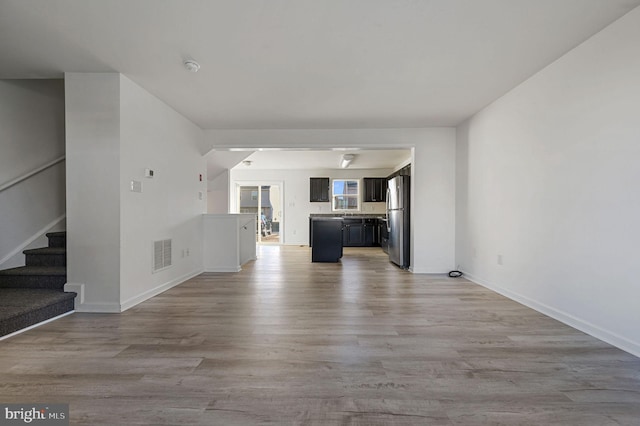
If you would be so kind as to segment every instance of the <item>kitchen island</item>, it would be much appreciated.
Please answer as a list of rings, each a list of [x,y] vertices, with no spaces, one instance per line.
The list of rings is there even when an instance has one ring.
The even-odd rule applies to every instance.
[[[320,217],[318,218],[310,218],[310,244],[312,248],[312,262],[338,262],[342,256],[343,252],[342,238],[343,228],[343,223],[342,218],[336,217]]]
[[[386,219],[384,215],[376,214],[311,214],[309,220],[309,243],[312,248],[312,261],[328,261],[337,262],[342,255],[342,247],[386,247]],[[336,257],[339,247],[340,256]],[[330,260],[314,260],[324,258]]]

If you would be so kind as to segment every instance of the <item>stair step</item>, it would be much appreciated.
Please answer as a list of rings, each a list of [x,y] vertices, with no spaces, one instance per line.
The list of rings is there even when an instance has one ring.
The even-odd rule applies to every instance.
[[[62,275],[66,276],[66,267],[50,267],[36,266],[24,266],[22,267],[18,267],[2,270],[0,270],[0,276],[7,275],[24,275],[28,276],[39,275]]]
[[[0,288],[0,337],[38,323],[48,320],[64,313],[74,310],[74,299],[77,293],[45,289],[26,289]]]
[[[56,266],[47,267],[43,266],[25,266],[23,267],[12,268],[0,271],[0,288],[20,288],[43,289],[48,289],[63,290],[65,284],[67,279],[66,272],[66,267]]]
[[[66,232],[52,232],[46,234],[49,242],[49,247],[25,250],[24,251],[27,266],[12,268],[0,271],[0,336],[6,335],[73,310],[76,293],[67,293],[62,290],[67,281],[66,260]]]
[[[66,266],[66,248],[60,247],[48,247],[44,248],[32,249],[23,251],[26,257],[26,266]]]
[[[66,247],[66,231],[62,231],[58,232],[51,232],[46,234],[47,237],[49,241],[49,247]]]

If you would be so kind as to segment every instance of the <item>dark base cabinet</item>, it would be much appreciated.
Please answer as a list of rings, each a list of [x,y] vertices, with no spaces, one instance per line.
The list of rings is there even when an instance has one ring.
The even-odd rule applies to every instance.
[[[343,233],[342,231],[343,246],[347,247],[354,246],[358,246],[362,245],[362,228],[361,221],[349,220],[344,220],[343,223]]]
[[[376,246],[379,244],[378,235],[378,219],[344,219],[343,226],[343,246],[348,247],[363,247]]]
[[[324,220],[311,220],[312,254],[312,262],[338,262],[342,256],[342,220],[336,219],[328,219]]]
[[[377,232],[378,228],[377,223],[377,219],[365,219],[363,222],[364,246],[376,246],[378,243]]]
[[[309,222],[309,244],[312,249],[313,261],[336,261],[336,256],[342,256],[342,250],[337,255],[336,245],[336,241],[340,242],[340,247],[374,247],[381,246],[386,252],[388,235],[387,233],[386,221],[380,218],[314,217],[310,217]],[[316,247],[319,240],[322,247]],[[327,244],[333,248],[327,251]]]

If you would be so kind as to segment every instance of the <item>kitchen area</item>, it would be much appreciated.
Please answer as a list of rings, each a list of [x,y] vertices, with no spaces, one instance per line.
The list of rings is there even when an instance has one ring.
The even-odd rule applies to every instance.
[[[343,247],[378,247],[389,255],[389,261],[404,269],[410,268],[410,225],[409,221],[410,201],[410,165],[387,177],[363,178],[361,200],[367,202],[383,202],[385,206],[384,213],[364,213],[358,209],[360,195],[355,184],[345,190],[341,180],[332,180],[330,185],[329,178],[310,178],[310,201],[315,202],[332,202],[333,213],[309,214],[309,242],[312,262],[339,262],[343,255]]]
[[[337,211],[333,209],[334,205],[328,197],[322,202],[310,197],[310,179],[318,177],[327,177],[325,188],[329,188],[333,180],[355,180],[364,185],[364,177],[387,178],[401,172],[405,167],[411,166],[404,174],[410,175],[411,199],[409,203],[411,211],[410,256],[409,271],[413,273],[438,273],[450,271],[454,265],[455,207],[455,132],[439,131],[416,131],[416,138],[430,141],[411,150],[393,149],[330,150],[271,150],[255,151],[247,158],[253,162],[249,166],[241,163],[230,169],[228,175],[220,175],[221,200],[229,200],[229,212],[237,213],[237,187],[259,183],[266,185],[281,185],[280,205],[273,208],[281,212],[279,229],[282,246],[295,246],[308,248],[306,260],[311,263],[309,220],[311,215],[352,216],[374,215],[378,217],[386,217],[386,202],[364,202],[364,187],[360,196],[360,204],[347,211]],[[344,247],[344,261],[348,261],[354,252],[370,253],[378,259],[389,259],[380,246],[358,248]],[[339,164],[340,157],[353,152],[356,156],[348,167],[342,169]],[[367,138],[382,144],[382,140],[373,133],[366,133]],[[351,145],[357,145],[348,134],[339,133]],[[396,267],[394,263],[389,263],[389,267]],[[312,263],[320,267],[323,263]]]

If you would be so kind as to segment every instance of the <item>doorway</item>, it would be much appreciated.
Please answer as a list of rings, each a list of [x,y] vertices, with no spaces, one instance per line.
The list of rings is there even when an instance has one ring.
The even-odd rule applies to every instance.
[[[238,213],[251,214],[256,214],[257,220],[256,239],[258,243],[271,244],[282,244],[283,217],[282,212],[282,194],[280,184],[237,184],[237,207]]]

